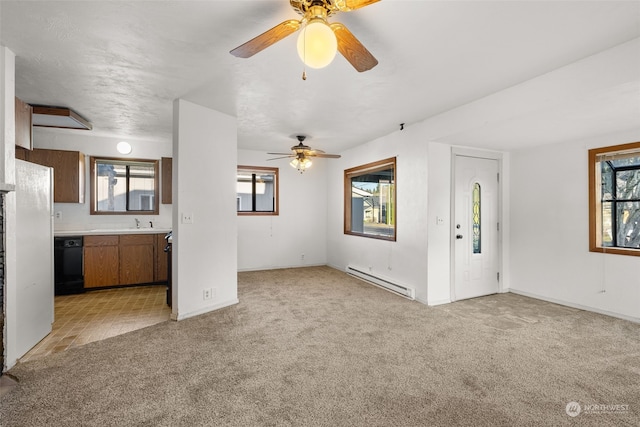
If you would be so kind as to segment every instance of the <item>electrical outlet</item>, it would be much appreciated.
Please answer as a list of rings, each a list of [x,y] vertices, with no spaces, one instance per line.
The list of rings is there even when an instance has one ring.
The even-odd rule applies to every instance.
[[[303,262],[305,258],[305,254],[303,252],[301,255],[301,259]]]
[[[203,299],[206,300],[211,300],[212,298],[212,288],[208,288],[203,290]]]
[[[60,220],[61,218],[62,220],[62,213],[61,211],[57,211],[56,213],[55,211],[55,218]]]
[[[191,213],[182,213],[182,215],[181,222],[184,224],[193,224],[193,214]]]

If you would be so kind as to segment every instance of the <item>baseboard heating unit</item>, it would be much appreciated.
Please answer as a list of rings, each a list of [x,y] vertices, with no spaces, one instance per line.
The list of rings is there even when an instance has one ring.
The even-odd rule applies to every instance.
[[[348,265],[346,269],[347,274],[384,289],[413,300],[415,299],[415,290],[400,284],[394,282],[389,279],[374,275],[368,272],[364,269]]]

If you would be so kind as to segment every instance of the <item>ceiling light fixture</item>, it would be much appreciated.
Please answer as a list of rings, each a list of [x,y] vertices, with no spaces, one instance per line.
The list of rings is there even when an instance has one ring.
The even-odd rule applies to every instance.
[[[295,168],[301,173],[302,173],[307,169],[312,166],[312,162],[310,159],[303,156],[299,156],[299,157],[294,158],[290,163],[291,166]]]
[[[117,144],[117,149],[119,153],[124,154],[130,154],[132,151],[132,147],[129,143],[125,141],[122,141]]]
[[[64,128],[88,130],[92,130],[92,125],[85,119],[71,109],[63,107],[56,107],[33,105],[32,120],[33,126]]]
[[[297,46],[298,53],[302,61],[310,68],[319,69],[328,66],[333,60],[337,51],[337,40],[333,31],[329,26],[324,18],[319,17],[311,19],[303,29],[298,37]]]

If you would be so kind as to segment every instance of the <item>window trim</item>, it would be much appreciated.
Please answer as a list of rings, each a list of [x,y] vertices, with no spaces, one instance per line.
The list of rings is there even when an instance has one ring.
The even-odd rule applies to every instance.
[[[344,234],[394,242],[397,240],[397,172],[396,157],[393,157],[369,163],[344,170],[344,213],[343,222]],[[393,216],[394,220],[393,235],[391,236],[374,235],[356,232],[351,231],[351,183],[350,178],[355,175],[359,175],[365,172],[373,172],[386,169],[390,166],[393,168],[394,179],[393,204]]]
[[[90,215],[159,215],[159,160],[155,159],[144,159],[118,158],[102,156],[90,156]],[[125,162],[123,163],[146,163],[153,164],[154,170],[154,209],[149,211],[134,210],[122,211],[98,211],[96,205],[97,201],[96,188],[96,161],[103,161]]]
[[[237,211],[238,216],[279,216],[279,168],[267,167],[259,166],[237,165],[237,173],[241,170],[250,171],[261,171],[272,172],[275,178],[274,199],[274,211]]]
[[[624,151],[632,150],[637,151],[640,156],[640,142],[633,142],[619,145],[596,148],[588,150],[588,168],[589,190],[589,251],[594,252],[633,256],[640,256],[640,249],[616,247],[608,247],[602,246],[598,240],[599,233],[598,232],[601,227],[599,203],[599,196],[600,192],[595,190],[598,188],[599,172],[596,167],[599,162],[597,160],[598,156],[610,153],[612,154]]]

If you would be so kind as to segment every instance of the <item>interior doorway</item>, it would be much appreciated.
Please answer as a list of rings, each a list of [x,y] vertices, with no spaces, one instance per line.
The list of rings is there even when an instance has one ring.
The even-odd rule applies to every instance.
[[[452,229],[453,237],[453,269],[453,285],[451,291],[452,301],[493,294],[499,292],[499,167],[497,159],[454,154],[453,192],[453,204],[454,220]]]

